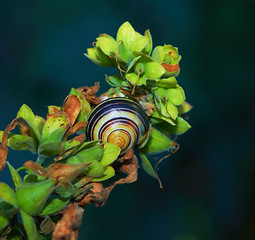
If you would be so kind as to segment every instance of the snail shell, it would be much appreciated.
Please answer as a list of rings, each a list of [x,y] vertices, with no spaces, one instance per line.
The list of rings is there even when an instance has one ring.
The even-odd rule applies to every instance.
[[[86,131],[87,138],[89,141],[94,140],[101,139],[103,143],[113,143],[120,147],[121,151],[120,155],[122,155],[130,149],[136,145],[142,144],[147,137],[149,130],[149,120],[148,116],[141,106],[137,103],[129,99],[117,97],[115,98],[110,98],[102,102],[94,108],[90,115],[88,119],[88,123]]]

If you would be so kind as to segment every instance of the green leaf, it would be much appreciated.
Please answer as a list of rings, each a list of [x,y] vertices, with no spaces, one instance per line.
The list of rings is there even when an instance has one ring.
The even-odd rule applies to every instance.
[[[128,81],[133,85],[141,86],[142,85],[146,85],[146,80],[145,75],[139,76],[139,78],[137,74],[132,72],[133,73],[127,73],[126,76],[125,76]]]
[[[26,121],[29,125],[31,125],[29,124],[34,122],[34,114],[30,108],[25,104],[23,104],[19,110],[17,114],[17,118],[20,117],[21,117],[26,120]]]
[[[171,117],[174,121],[178,116],[178,110],[176,106],[175,106],[168,100],[167,102],[163,101],[162,100],[161,109],[161,114],[166,117]]]
[[[32,153],[36,153],[37,151],[37,145],[33,139],[34,138],[28,137],[30,136],[15,134],[10,138],[8,143],[9,147],[10,147],[15,150],[28,150],[32,152]]]
[[[66,116],[64,114],[61,114],[57,115],[53,115],[47,119],[47,120],[44,125],[42,132],[42,139],[43,139],[49,135],[51,133],[59,129],[60,128],[62,128],[61,132],[64,130],[62,129],[67,129],[69,123]]]
[[[106,80],[108,83],[109,84],[114,87],[122,86],[123,82],[124,82],[123,78],[119,75],[113,75],[115,76],[110,76],[108,77],[107,75]]]
[[[124,60],[127,62],[131,61],[130,60],[131,54],[126,46],[126,45],[123,41],[119,41],[121,42],[118,42],[118,50],[117,52],[118,56],[119,56]]]
[[[179,115],[185,114],[186,113],[190,111],[193,107],[194,106],[192,106],[188,103],[187,102],[183,102],[183,104],[179,106],[178,107],[178,111]]]
[[[142,166],[146,173],[155,178],[157,178],[156,174],[150,162],[146,156],[140,151],[140,153],[139,151],[142,162]]]
[[[149,41],[147,43],[143,51],[144,52],[148,55],[150,55],[152,50],[152,44],[153,46],[152,39],[152,38],[149,30],[146,30],[144,36],[148,37]]]
[[[49,200],[46,204],[44,208],[40,214],[39,215],[41,216],[48,215],[56,213],[60,211],[69,203],[70,199],[68,198],[54,198],[56,199]]]
[[[159,63],[155,62],[148,62],[147,64],[146,62],[145,69],[145,74],[146,78],[151,79],[156,79],[161,77],[166,71]]]
[[[102,157],[100,161],[101,164],[105,166],[107,166],[114,162],[118,157],[121,150],[118,146],[112,143],[105,143],[104,145],[104,149]]]
[[[166,117],[162,115],[157,111],[154,111],[151,117],[153,118],[160,119],[169,123],[173,125],[176,125],[174,121],[169,117]],[[156,121],[155,124],[156,122],[156,124],[160,122]]]
[[[129,73],[133,67],[141,57],[142,56],[137,56],[139,57],[134,58],[131,63],[130,63],[126,72],[127,73]]]
[[[159,131],[154,128],[152,128],[151,135],[147,143],[144,148],[141,149],[142,153],[146,155],[149,154],[156,154],[167,150],[170,149],[173,143],[171,140]]]
[[[7,161],[7,164],[11,173],[13,182],[16,190],[22,183],[22,180],[18,172],[16,172],[18,171],[14,169],[11,164]]]
[[[106,169],[106,167],[99,162],[97,161],[91,161],[90,160],[91,164],[87,166],[88,170],[87,169],[86,174],[88,177],[97,178],[103,176],[104,173]]]
[[[177,81],[175,77],[168,77],[170,78],[166,78],[160,79],[160,80],[156,82],[155,86],[163,88],[169,88],[173,87],[177,85]]]
[[[168,96],[168,100],[175,105],[179,106],[180,105],[185,101],[185,95],[183,90],[179,85],[175,85],[177,86],[167,89]]]
[[[116,52],[117,50],[117,43],[111,36],[107,35],[104,35],[97,38],[97,43],[99,47],[100,47],[104,54],[108,55],[109,57],[111,51],[112,52]]]
[[[107,166],[106,169],[101,177],[95,177],[90,181],[93,182],[99,182],[107,180],[113,177],[114,175],[115,177],[115,171],[113,167],[109,166]]]
[[[1,198],[6,202],[12,205],[16,208],[20,207],[18,205],[18,204],[16,196],[14,190],[7,185],[7,184],[0,182],[0,198]]]
[[[128,49],[129,49],[131,44],[135,41],[136,37],[136,35],[135,31],[129,22],[124,22],[126,23],[122,24],[118,30],[116,40],[118,41],[116,42],[122,41],[124,42]]]
[[[164,61],[165,53],[164,47],[162,46],[158,46],[154,48],[151,58],[156,62],[161,63]]]
[[[133,42],[130,46],[130,48],[129,48],[131,52],[135,51],[142,52],[149,40],[147,37],[143,36],[140,37]]]
[[[4,211],[0,210],[0,233],[1,235],[1,230],[2,230],[8,226],[9,226],[10,222],[9,223],[9,219],[7,215]]]
[[[182,118],[180,117],[178,117],[175,121],[176,125],[174,126],[167,123],[159,123],[161,124],[157,125],[158,129],[166,132],[170,134],[179,135],[184,133],[191,128],[190,124]]]
[[[20,208],[20,211],[22,219],[23,224],[26,231],[27,236],[28,240],[33,240],[37,239],[37,230],[36,225],[32,216],[31,216],[22,210]]]
[[[84,149],[80,151],[76,154],[76,157],[80,157],[78,158],[81,159],[81,163],[87,163],[89,161],[99,161],[101,158],[103,154],[104,150],[102,145],[97,145],[87,149]],[[68,163],[70,163],[69,161]]]
[[[53,141],[45,143],[40,145],[38,149],[38,152],[40,155],[49,156],[47,157],[59,154],[62,148],[63,143],[61,141],[57,140],[55,141]]]
[[[7,146],[9,146],[9,140],[12,136],[16,135],[15,134],[8,132],[7,137]],[[4,131],[0,131],[0,142],[2,142],[2,139]]]
[[[67,198],[71,197],[71,196],[74,192],[74,188],[72,184],[70,183],[62,183],[62,184],[58,186],[55,190],[56,193],[62,198]]]

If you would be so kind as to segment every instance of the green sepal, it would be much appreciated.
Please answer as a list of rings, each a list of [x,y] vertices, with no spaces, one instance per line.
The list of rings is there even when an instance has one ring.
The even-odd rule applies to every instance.
[[[162,100],[161,107],[161,114],[165,117],[169,117],[174,120],[178,117],[178,110],[176,106],[174,105],[168,100],[167,102],[163,101]]]
[[[142,166],[146,173],[151,176],[155,178],[157,178],[156,174],[150,162],[146,156],[142,151],[139,151],[140,156],[142,161]]]
[[[146,155],[149,154],[156,154],[167,150],[170,149],[173,143],[173,141],[171,140],[159,131],[154,128],[152,128],[151,134],[149,139],[146,145],[141,149],[142,153]]]
[[[32,153],[36,153],[37,151],[37,145],[34,140],[34,139],[28,136],[24,135],[15,134],[9,139],[8,144],[9,147],[15,150],[28,150],[32,152]]]
[[[22,186],[22,180],[18,172],[16,172],[18,171],[14,169],[11,164],[7,161],[7,164],[11,173],[13,182],[15,189],[17,189],[21,184]]]
[[[107,180],[113,177],[114,175],[115,177],[115,171],[113,167],[109,166],[107,166],[106,169],[101,177],[95,177],[90,181],[93,182],[99,182]]]
[[[0,198],[6,202],[10,204],[16,208],[20,207],[19,206],[18,203],[14,190],[7,185],[7,184],[0,182]]]
[[[104,146],[103,154],[100,160],[100,163],[105,166],[107,166],[114,162],[118,157],[121,150],[118,146],[112,143],[105,143]]]
[[[174,126],[165,122],[158,124],[157,127],[159,130],[163,132],[163,131],[170,134],[179,135],[184,133],[190,129],[191,128],[190,124],[181,117],[178,117],[175,121],[176,125]]]
[[[21,209],[20,210],[21,216],[24,227],[26,231],[27,237],[28,240],[33,240],[37,239],[37,230],[36,225],[32,216],[31,216],[27,213]],[[27,204],[29,204],[28,202]]]
[[[64,209],[67,204],[69,203],[70,199],[71,198],[54,198],[56,199],[49,200],[47,201],[45,206],[41,213],[38,215],[43,216],[54,214],[57,213],[63,209]]]

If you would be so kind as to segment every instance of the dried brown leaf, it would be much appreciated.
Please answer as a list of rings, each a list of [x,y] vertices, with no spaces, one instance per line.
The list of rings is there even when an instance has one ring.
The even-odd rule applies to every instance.
[[[69,116],[70,124],[73,125],[80,112],[81,104],[81,103],[77,96],[73,95],[71,96],[69,96],[65,104],[64,110],[67,114]]]
[[[57,224],[52,235],[52,239],[55,240],[77,240],[78,238],[78,229],[81,223],[83,215],[84,209],[80,207],[76,204],[75,205],[71,204],[69,204],[63,211],[63,215],[61,219]]]
[[[3,170],[5,166],[8,153],[7,141],[8,139],[8,132],[10,132],[12,130],[18,125],[22,134],[23,135],[30,136],[30,127],[27,123],[24,118],[18,117],[20,118],[15,118],[6,128],[3,134],[2,139],[2,143],[0,146],[0,171],[2,171]]]
[[[38,175],[45,177],[48,177],[48,174],[44,167],[43,167],[40,165],[30,160],[26,162],[22,165],[30,169],[35,173]]]
[[[83,93],[85,96],[88,102],[93,104],[97,105],[101,102],[100,98],[95,96],[95,95],[98,91],[100,87],[99,83],[97,81],[94,86],[88,87],[87,86],[83,87],[77,88],[78,91]]]

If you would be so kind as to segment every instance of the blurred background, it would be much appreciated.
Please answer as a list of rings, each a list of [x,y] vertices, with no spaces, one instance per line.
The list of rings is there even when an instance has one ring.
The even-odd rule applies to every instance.
[[[187,99],[194,107],[189,114],[189,119],[192,129],[178,139],[180,148],[178,152],[160,164],[159,173],[165,189],[160,189],[157,181],[148,176],[140,168],[138,182],[129,185],[117,186],[111,194],[104,207],[98,208],[92,205],[86,207],[79,239],[146,240],[156,239],[169,240],[232,240],[239,239],[250,240],[255,239],[255,173],[253,112],[255,91],[254,76],[254,42],[255,2],[251,0],[225,0],[205,1],[195,0],[161,1],[143,0],[139,1],[131,0],[127,2],[99,0],[94,2],[79,0],[74,1],[59,0],[29,1],[1,1],[0,6],[0,128],[3,131],[15,116],[21,105],[25,103],[38,115],[45,117],[48,105],[61,105],[72,87],[89,86],[99,81],[101,85],[100,94],[108,89],[104,76],[116,73],[114,69],[99,67],[88,60],[83,54],[100,33],[107,33],[115,37],[118,27],[128,20],[138,32],[142,33],[149,28],[153,37],[154,46],[166,43],[178,47],[182,58],[180,64],[182,73],[176,78],[185,91]],[[26,152],[10,152],[8,159],[15,167],[20,166],[22,161],[33,160],[34,156]],[[0,181],[11,182],[9,173],[6,168],[0,175]]]

